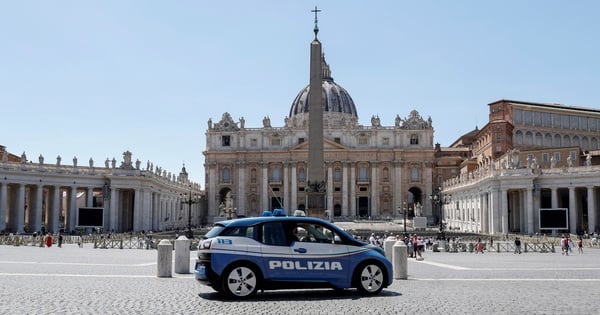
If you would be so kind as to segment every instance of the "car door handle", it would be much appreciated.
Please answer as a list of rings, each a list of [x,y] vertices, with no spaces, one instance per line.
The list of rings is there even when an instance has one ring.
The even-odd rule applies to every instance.
[[[296,252],[301,253],[305,253],[308,251],[304,248],[294,248],[293,250]]]

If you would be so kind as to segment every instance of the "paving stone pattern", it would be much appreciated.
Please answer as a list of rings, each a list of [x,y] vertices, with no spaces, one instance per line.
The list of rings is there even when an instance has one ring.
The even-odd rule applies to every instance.
[[[211,289],[196,283],[191,274],[173,274],[172,278],[157,278],[156,250],[120,249],[94,249],[88,244],[83,248],[68,244],[60,248],[0,246],[0,314],[270,314],[571,314],[600,314],[600,249],[585,249],[585,253],[564,256],[559,253],[487,253],[483,254],[463,253],[426,252],[424,261],[408,260],[408,280],[397,280],[379,296],[365,297],[357,295],[355,291],[311,290],[266,291],[249,300],[241,301],[226,300]],[[195,253],[190,252],[190,263],[192,267]]]

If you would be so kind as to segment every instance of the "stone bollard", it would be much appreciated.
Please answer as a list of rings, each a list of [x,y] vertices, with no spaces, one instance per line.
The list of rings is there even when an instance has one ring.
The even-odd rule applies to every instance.
[[[175,273],[185,274],[189,273],[190,267],[190,248],[191,240],[184,236],[180,236],[175,242]]]
[[[167,240],[163,238],[158,245],[157,270],[157,277],[172,277],[172,255],[173,247],[171,243]]]
[[[388,236],[384,242],[384,250],[386,258],[391,262],[393,258],[393,247],[396,241],[397,241],[396,237],[392,236]]]
[[[392,261],[393,267],[393,278],[396,279],[407,280],[407,260],[408,256],[406,244],[402,241],[397,241],[393,246],[393,257]]]

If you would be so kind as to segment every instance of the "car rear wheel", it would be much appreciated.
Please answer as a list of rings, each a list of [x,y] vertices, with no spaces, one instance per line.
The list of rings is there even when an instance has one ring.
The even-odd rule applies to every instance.
[[[259,277],[254,267],[246,265],[238,265],[228,268],[223,274],[221,288],[223,293],[229,297],[239,299],[248,297],[256,294],[260,282]]]
[[[361,294],[368,295],[374,295],[379,294],[382,290],[384,286],[385,280],[385,274],[380,264],[373,262],[370,262],[363,264],[357,268],[355,275],[355,282],[358,290]]]

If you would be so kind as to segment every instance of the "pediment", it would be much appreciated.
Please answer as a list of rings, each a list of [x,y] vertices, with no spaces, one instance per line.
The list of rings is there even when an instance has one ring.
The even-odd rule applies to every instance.
[[[349,149],[345,146],[336,142],[332,141],[328,139],[324,139],[323,142],[323,149],[326,150],[346,150]],[[310,141],[306,141],[302,143],[297,145],[296,146],[291,148],[291,150],[308,150],[309,142]]]

